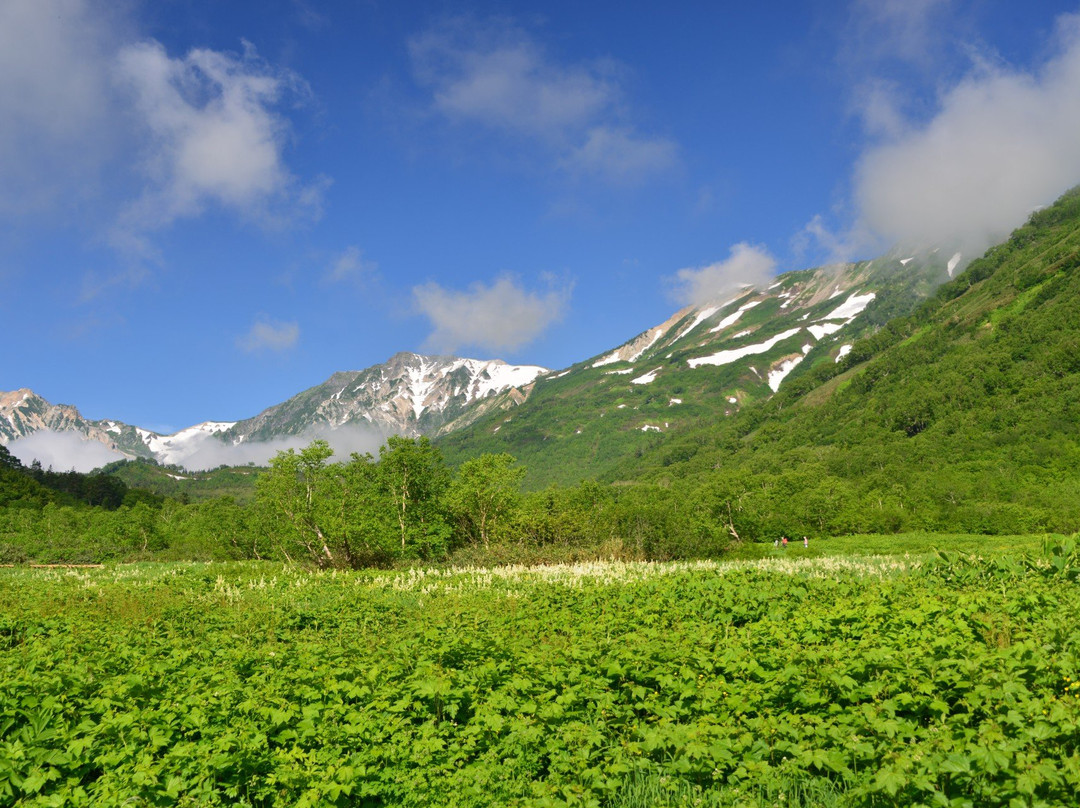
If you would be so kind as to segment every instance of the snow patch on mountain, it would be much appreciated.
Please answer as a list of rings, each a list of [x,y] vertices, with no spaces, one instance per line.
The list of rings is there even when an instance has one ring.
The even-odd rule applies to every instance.
[[[471,376],[466,391],[466,399],[468,403],[514,387],[521,387],[532,383],[536,378],[549,372],[543,367],[527,365],[523,366],[510,365],[500,360],[459,359],[450,366],[448,373],[465,367]]]
[[[764,353],[780,342],[798,333],[802,328],[795,328],[784,331],[764,342],[741,347],[736,349],[725,350],[706,356],[687,360],[688,365],[693,368],[705,365],[711,365],[720,366],[728,364],[746,356]]]
[[[825,336],[829,335],[838,331],[843,328],[846,323],[825,323],[823,324],[807,326],[807,331],[809,331],[816,340],[820,340]]]
[[[863,311],[876,297],[876,293],[870,292],[863,295],[853,294],[842,304],[827,315],[818,319],[819,321],[828,320],[848,320],[852,319]]]
[[[947,264],[947,271],[950,278],[952,277],[954,272],[962,257],[961,253],[957,251],[950,259]]]
[[[630,381],[633,384],[637,384],[641,385],[645,384],[649,384],[656,380],[657,374],[663,367],[659,367]]]
[[[681,309],[663,323],[648,330],[592,363],[591,367],[596,368],[622,361],[633,363],[639,358],[665,335],[679,322],[695,310],[692,306]]]
[[[710,317],[722,308],[722,306],[711,306],[700,311],[693,321],[676,336],[672,342],[677,341],[691,332],[701,324],[702,322]]]
[[[710,333],[716,333],[734,324],[741,316],[744,312],[760,304],[762,301],[759,300],[755,301],[751,301],[738,308],[736,311],[722,319],[714,328],[710,329]]]
[[[777,392],[784,378],[803,360],[804,356],[796,356],[784,361],[775,369],[770,371],[767,378],[768,385],[774,393]]]

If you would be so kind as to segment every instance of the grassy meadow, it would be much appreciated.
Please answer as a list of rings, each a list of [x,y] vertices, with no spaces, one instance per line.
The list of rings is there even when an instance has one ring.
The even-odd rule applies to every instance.
[[[0,805],[87,805],[594,806],[1025,806],[1071,804],[1080,786],[1080,655],[1078,555],[1071,540],[912,536],[830,538],[730,561],[610,562],[483,568],[430,567],[393,571],[321,571],[269,563],[112,565],[101,569],[0,569]]]

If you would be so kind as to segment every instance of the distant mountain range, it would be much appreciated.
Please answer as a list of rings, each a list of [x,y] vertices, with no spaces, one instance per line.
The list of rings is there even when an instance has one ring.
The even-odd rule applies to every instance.
[[[364,370],[334,373],[327,381],[240,422],[206,422],[166,435],[113,420],[86,420],[73,405],[54,405],[27,389],[0,393],[0,443],[6,444],[44,430],[75,433],[130,458],[151,458],[165,464],[182,464],[209,448],[273,442],[290,437],[309,439],[350,427],[362,429],[378,442],[393,434],[417,436],[468,423],[492,409],[510,407],[526,399],[536,378],[549,371],[542,367],[509,365],[499,360],[480,360],[398,353],[385,363]]]
[[[724,417],[749,402],[772,396],[786,380],[824,356],[840,359],[855,339],[878,328],[891,317],[907,313],[956,271],[962,256],[933,251],[915,255],[894,252],[873,261],[780,274],[767,289],[737,288],[714,302],[682,308],[665,321],[613,349],[557,373],[538,366],[510,365],[506,362],[400,353],[366,370],[337,372],[324,382],[238,423],[209,421],[166,435],[110,419],[89,420],[72,405],[54,405],[27,389],[0,394],[0,443],[7,444],[43,430],[75,433],[130,458],[152,458],[164,464],[206,463],[206,448],[248,447],[357,429],[372,438],[373,447],[392,434],[440,436],[451,454],[485,450],[509,451],[527,458],[541,443],[566,440],[620,442],[619,434],[663,432],[689,417]],[[577,447],[565,454],[584,474],[587,459]],[[558,458],[549,443],[543,450]]]

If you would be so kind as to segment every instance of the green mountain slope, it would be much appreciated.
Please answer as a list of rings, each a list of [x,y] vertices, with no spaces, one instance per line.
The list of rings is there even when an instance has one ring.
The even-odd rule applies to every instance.
[[[715,303],[688,307],[614,350],[538,379],[527,400],[511,411],[495,410],[465,426],[449,423],[438,443],[452,463],[483,452],[512,452],[530,469],[527,485],[536,488],[551,483],[570,483],[604,474],[624,463],[658,451],[671,436],[699,429],[710,429],[798,380],[820,365],[834,366],[858,338],[876,332],[888,319],[910,312],[948,278],[950,256],[936,252],[915,256],[896,252],[873,261],[787,273],[766,290],[742,289]]]
[[[117,461],[102,468],[100,472],[117,477],[132,489],[141,489],[163,496],[186,501],[196,502],[227,496],[242,504],[253,500],[256,480],[262,469],[251,466],[223,466],[213,470],[193,472],[178,466],[161,466],[151,459]]]
[[[1080,528],[1080,192],[1073,191],[1032,219],[915,311],[860,341],[840,363],[818,363],[772,398],[708,427],[697,423],[649,446],[607,473],[608,479],[672,485],[711,507],[714,518],[727,519],[740,535],[766,536],[781,532],[841,533],[925,528],[994,533],[1043,531],[1073,532]]]

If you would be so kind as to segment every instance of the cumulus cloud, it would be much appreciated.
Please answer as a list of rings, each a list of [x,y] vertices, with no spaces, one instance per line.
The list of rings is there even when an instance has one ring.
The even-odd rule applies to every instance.
[[[307,87],[293,72],[270,68],[247,42],[242,56],[198,48],[179,58],[170,57],[160,43],[149,41],[123,47],[117,56],[115,73],[118,83],[129,92],[138,119],[146,132],[144,168],[152,189],[129,211],[128,217],[149,228],[166,224],[181,216],[195,215],[212,202],[255,220],[273,220],[277,203],[296,204],[302,194],[312,189],[298,189],[297,180],[286,167],[283,155],[289,124],[274,108],[287,95],[304,95]]]
[[[346,282],[361,283],[372,276],[377,270],[377,263],[364,259],[361,250],[355,246],[350,246],[331,261],[323,276],[323,282],[327,284],[333,284]]]
[[[562,66],[550,61],[541,48],[521,31],[504,26],[470,26],[462,20],[431,31],[411,39],[409,49],[417,79],[432,89],[435,108],[454,120],[471,120],[536,136],[558,138],[567,130],[583,126],[610,108],[620,91],[613,78],[597,66]]]
[[[771,282],[776,266],[776,261],[765,247],[742,242],[731,247],[729,258],[698,268],[679,269],[673,279],[674,295],[679,302],[685,305],[703,305],[713,302],[739,288],[748,286],[757,287],[764,286]]]
[[[1028,72],[984,65],[941,96],[938,112],[923,126],[911,126],[905,134],[868,149],[859,161],[855,181],[855,195],[864,225],[887,239],[920,245],[953,242],[976,252],[999,240],[1024,221],[1033,208],[1049,203],[1080,180],[1080,31],[1080,18],[1072,16],[1059,20],[1061,51],[1038,71]]]
[[[270,66],[245,42],[242,55],[201,48],[173,59],[158,42],[142,37],[131,13],[133,3],[104,3],[93,0],[4,0],[0,8],[0,215],[26,217],[75,216],[124,255],[142,261],[157,259],[150,235],[154,230],[214,206],[269,228],[318,217],[328,179],[300,182],[285,162],[290,129],[284,103],[302,101],[309,95],[305,83],[293,73]],[[139,273],[126,271],[104,283],[137,283]]]
[[[523,288],[511,277],[503,276],[490,286],[477,282],[466,291],[446,290],[434,281],[413,288],[415,307],[430,320],[433,330],[425,344],[430,349],[452,353],[465,345],[493,351],[513,351],[532,341],[563,316],[570,296],[569,288],[551,290],[545,293],[532,292]]]
[[[385,436],[376,429],[357,426],[344,426],[336,428],[310,428],[297,435],[283,437],[268,441],[246,441],[235,445],[224,442],[218,436],[202,433],[186,441],[183,445],[171,450],[163,462],[181,466],[192,471],[202,471],[224,465],[237,466],[250,464],[265,465],[279,452],[291,449],[300,450],[316,439],[328,440],[338,461],[346,461],[353,452],[374,454],[385,440]]]
[[[277,352],[281,352],[293,347],[299,339],[300,330],[297,322],[286,322],[276,321],[266,317],[260,317],[252,326],[248,333],[237,339],[237,345],[244,351],[249,353],[267,350]]]
[[[39,461],[44,468],[51,468],[57,471],[67,471],[72,470],[85,473],[114,461],[124,459],[124,455],[111,449],[99,442],[88,439],[80,433],[72,431],[54,431],[45,429],[11,442],[6,448],[25,465],[29,465],[35,460]]]
[[[625,107],[618,66],[608,60],[582,64],[560,64],[524,31],[502,22],[480,23],[460,18],[413,38],[408,44],[416,82],[432,91],[432,109],[454,123],[477,125],[537,142],[551,154],[556,165],[622,183],[640,181],[670,169],[677,163],[678,146],[671,140],[643,134],[625,122]]]

